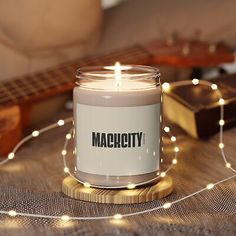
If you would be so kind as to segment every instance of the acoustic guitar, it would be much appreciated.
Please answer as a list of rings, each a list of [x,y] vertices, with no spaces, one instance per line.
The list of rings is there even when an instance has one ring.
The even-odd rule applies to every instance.
[[[234,61],[234,55],[232,50],[222,43],[215,44],[210,44],[206,42],[198,41],[192,41],[181,39],[176,40],[155,41],[142,45],[138,45],[118,51],[108,53],[101,55],[90,56],[73,61],[39,72],[0,82],[0,154],[4,155],[10,152],[22,136],[22,129],[27,126],[30,115],[32,106],[37,103],[50,97],[69,92],[73,89],[75,82],[75,73],[78,68],[83,66],[100,65],[107,65],[114,64],[117,60],[123,64],[138,64],[167,65],[177,67],[213,67],[223,63]]]

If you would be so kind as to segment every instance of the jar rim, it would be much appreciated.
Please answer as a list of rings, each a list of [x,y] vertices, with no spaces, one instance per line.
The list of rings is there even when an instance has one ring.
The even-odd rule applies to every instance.
[[[120,78],[120,83],[124,85],[122,88],[123,91],[142,89],[151,89],[155,87],[160,86],[160,73],[158,68],[149,66],[137,65],[119,65],[120,71],[121,71]],[[77,70],[76,78],[78,79],[76,83],[81,88],[93,90],[106,90],[111,91],[116,90],[121,87],[114,87],[114,85],[117,81],[115,72],[115,65],[109,66],[92,66],[82,67]],[[110,85],[103,87],[103,81],[107,81],[106,85]],[[137,86],[131,86],[135,80]],[[129,86],[126,86],[128,82]],[[116,81],[114,84],[113,81]]]
[[[107,66],[87,66],[78,68],[78,69],[76,73],[76,78],[79,79],[83,79],[87,78],[96,80],[97,79],[109,79],[114,78],[114,65],[111,65]],[[121,68],[121,72],[125,74],[126,79],[132,79],[146,77],[146,79],[156,77],[160,75],[160,72],[158,68],[150,66],[138,65],[121,65],[120,68]]]

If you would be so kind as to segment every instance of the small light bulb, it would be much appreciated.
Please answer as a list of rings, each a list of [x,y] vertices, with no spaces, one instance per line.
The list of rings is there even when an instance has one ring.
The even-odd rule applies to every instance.
[[[168,202],[164,204],[163,207],[165,209],[167,209],[171,207],[173,205],[169,202]]]
[[[166,126],[165,128],[164,126],[164,130],[166,133],[170,132],[170,128]]]
[[[175,142],[176,141],[176,137],[174,136],[172,136],[171,139],[172,142]]]
[[[134,184],[128,184],[127,187],[129,189],[133,189],[137,186]]]
[[[222,149],[224,148],[224,144],[223,143],[219,143],[219,148]]]
[[[192,80],[193,85],[194,84],[195,85],[199,84],[199,80],[195,78]]]
[[[210,183],[205,187],[209,190],[212,189],[214,186],[214,184]]]
[[[13,217],[17,215],[17,212],[13,210],[10,210],[8,213],[8,215]]]
[[[116,220],[120,220],[122,217],[122,215],[120,214],[116,214],[112,217]]]
[[[173,159],[172,162],[173,164],[177,164],[177,159]]]
[[[226,123],[225,122],[222,118],[219,122],[219,125],[222,126]]]
[[[219,104],[222,105],[224,105],[225,102],[223,98],[220,98],[219,100]]]
[[[58,120],[57,124],[60,126],[63,126],[65,124],[64,120]]]
[[[175,152],[179,152],[179,148],[177,147],[175,147],[174,150]]]
[[[61,152],[61,153],[64,157],[67,153],[67,152],[64,148]]]
[[[215,84],[212,84],[211,86],[212,90],[215,90],[219,87]]]
[[[68,167],[64,167],[64,172],[67,173],[69,172],[69,168]]]
[[[66,139],[69,140],[70,140],[72,136],[71,135],[69,132],[67,135],[66,133]]]
[[[13,159],[15,156],[16,155],[12,152],[11,151],[8,155],[8,159]]]
[[[69,221],[70,219],[71,218],[67,215],[63,215],[62,217],[61,215],[61,219],[64,221]]]
[[[226,165],[227,168],[231,168],[231,164],[227,162]]]
[[[39,136],[39,131],[36,130],[32,132],[32,136],[35,137]]]
[[[91,186],[88,182],[84,182],[86,183],[83,183],[84,187],[89,188]]]
[[[164,92],[169,92],[170,90],[170,84],[167,82],[165,82],[162,84],[162,88]]]
[[[161,172],[160,176],[163,177],[167,176],[166,175],[166,173],[165,172]]]

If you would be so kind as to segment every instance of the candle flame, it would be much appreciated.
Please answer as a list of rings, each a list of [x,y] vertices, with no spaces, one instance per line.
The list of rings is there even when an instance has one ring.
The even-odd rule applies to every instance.
[[[116,87],[120,87],[121,85],[121,66],[119,62],[116,62],[115,65],[114,69],[115,77],[115,83],[116,81],[115,85]]]
[[[122,65],[118,62],[117,62],[112,66],[105,66],[104,69],[110,70],[114,71],[114,74],[108,74],[115,77],[115,86],[118,91],[119,87],[121,87],[122,82],[122,78],[124,75],[124,74],[122,75],[122,70],[130,70],[132,67],[128,65]]]

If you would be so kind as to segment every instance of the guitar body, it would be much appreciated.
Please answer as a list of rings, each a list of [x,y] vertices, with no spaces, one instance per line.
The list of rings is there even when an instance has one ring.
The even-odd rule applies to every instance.
[[[222,63],[230,62],[234,62],[234,53],[230,48],[223,44],[210,44],[206,42],[199,41],[181,40],[178,39],[170,42],[158,40],[141,45],[136,45],[130,48],[101,55],[97,55],[79,59],[44,71],[0,82],[0,155],[7,155],[21,139],[23,129],[30,123],[42,120],[42,118],[47,118],[46,115],[53,116],[54,107],[58,108],[68,99],[68,95],[72,90],[75,84],[75,74],[78,67],[101,65],[111,65],[118,61],[122,64],[138,64],[171,66],[177,68],[183,68],[206,67],[216,66]],[[64,98],[56,105],[45,105],[45,101],[51,100],[61,95],[64,94]],[[35,107],[42,107],[38,110],[44,111],[43,115],[38,114],[35,116]]]
[[[0,155],[3,156],[8,154],[20,140],[22,136],[22,126],[21,111],[19,106],[16,105],[0,109]]]

